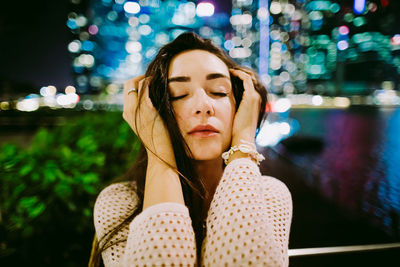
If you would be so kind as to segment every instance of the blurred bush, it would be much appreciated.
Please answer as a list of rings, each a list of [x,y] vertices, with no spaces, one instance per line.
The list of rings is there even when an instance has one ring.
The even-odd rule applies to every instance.
[[[76,119],[72,119],[62,126],[50,130],[42,128],[38,130],[29,148],[24,149],[12,144],[3,144],[0,148],[0,266],[82,266],[87,265],[94,233],[92,211],[97,194],[107,184],[125,172],[135,159],[140,143],[127,124],[123,120],[120,112],[111,112],[107,113],[88,113]]]

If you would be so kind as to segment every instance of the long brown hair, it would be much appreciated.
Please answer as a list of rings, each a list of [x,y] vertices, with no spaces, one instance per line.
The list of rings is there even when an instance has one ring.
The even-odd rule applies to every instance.
[[[149,65],[145,74],[146,77],[152,77],[148,84],[150,98],[154,106],[164,121],[169,133],[173,147],[178,171],[181,183],[185,203],[189,210],[196,239],[198,261],[200,260],[201,246],[204,237],[203,224],[207,211],[202,209],[203,199],[209,195],[204,185],[203,178],[196,173],[194,163],[190,156],[190,150],[183,138],[177,124],[170,100],[170,95],[168,87],[168,71],[170,63],[173,57],[185,51],[198,49],[207,51],[213,54],[219,58],[226,64],[228,68],[245,69],[237,64],[220,48],[208,39],[204,39],[191,32],[187,32],[180,35],[174,40],[161,48],[156,56]],[[136,191],[139,201],[134,211],[119,225],[115,229],[98,241],[95,235],[89,266],[99,266],[101,252],[110,246],[109,241],[124,225],[129,223],[133,218],[141,212],[143,205],[147,160],[147,156],[146,151],[142,145],[137,161],[131,169],[124,175],[122,179],[132,181],[135,185]],[[253,72],[255,78],[254,85],[261,97],[261,107],[258,119],[258,128],[265,114],[265,107],[267,100],[267,95],[266,90],[259,80],[256,74]],[[235,76],[231,75],[232,88],[236,103],[237,110],[243,95],[243,82]],[[246,72],[252,72],[250,69]]]

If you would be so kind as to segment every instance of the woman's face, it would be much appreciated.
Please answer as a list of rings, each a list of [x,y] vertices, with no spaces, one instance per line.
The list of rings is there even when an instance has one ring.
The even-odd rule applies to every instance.
[[[180,53],[171,60],[169,68],[168,79],[169,88],[171,96],[171,101],[178,125],[184,139],[188,145],[192,153],[195,160],[209,160],[220,158],[221,154],[228,148],[231,142],[232,132],[232,126],[235,113],[235,102],[228,67],[223,61],[213,54],[204,50],[191,50]]]

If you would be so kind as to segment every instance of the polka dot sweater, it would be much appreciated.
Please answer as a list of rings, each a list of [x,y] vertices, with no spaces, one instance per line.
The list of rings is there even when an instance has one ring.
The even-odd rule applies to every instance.
[[[288,242],[292,213],[292,202],[290,193],[285,185],[275,178],[261,175],[257,166],[254,162],[248,159],[243,158],[234,160],[226,167],[211,202],[206,221],[206,235],[202,242],[200,266],[288,266]],[[103,251],[102,255],[105,266],[197,266],[195,236],[188,208],[184,205],[177,203],[165,202],[148,207],[127,224],[117,231]],[[130,182],[111,184],[101,192],[97,198],[94,210],[94,222],[98,240],[111,231],[133,212],[138,199]]]

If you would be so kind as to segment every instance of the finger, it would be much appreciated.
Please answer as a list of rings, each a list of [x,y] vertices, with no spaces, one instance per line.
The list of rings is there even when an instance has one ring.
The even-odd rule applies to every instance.
[[[137,92],[139,92],[143,82],[146,78],[145,75],[141,75],[137,77],[136,76],[134,83],[135,87],[137,90]]]
[[[137,95],[135,92],[129,93],[130,88],[137,88],[137,82],[144,78],[144,75],[141,75],[134,78],[128,80],[124,83],[123,98],[124,96],[123,109],[123,117],[129,120],[129,117],[135,113],[135,111],[137,104]]]
[[[243,98],[253,103],[257,103],[261,104],[261,96],[259,92],[255,89],[255,85],[254,83],[251,75],[247,73],[242,70],[236,69],[230,69],[232,74],[233,74],[240,78],[243,82],[243,86],[244,90],[243,94]]]
[[[143,77],[143,78],[139,80],[136,82],[136,86],[138,94],[139,95],[141,96],[143,92],[146,93],[146,90],[142,90],[146,88],[148,84],[147,79],[148,78]]]
[[[230,69],[230,72],[234,75],[238,77],[243,81],[244,89],[246,90],[255,91],[253,80],[253,77],[249,74],[246,72],[242,70],[236,69]]]
[[[141,75],[134,78],[127,80],[124,84],[124,95],[129,93],[129,90],[133,88],[138,88],[138,82],[144,78],[145,76],[143,75]]]
[[[253,71],[250,69],[248,69],[244,67],[243,67],[238,70],[240,70],[248,74],[252,77],[253,82],[254,84],[256,80],[256,76],[254,72],[255,71]]]
[[[255,87],[258,84],[259,80],[258,75],[257,77],[256,71],[255,73],[252,69],[242,68],[243,69],[239,69],[245,72],[246,73],[251,76],[252,80],[252,81]]]
[[[147,105],[151,104],[151,102],[149,98],[149,87],[148,89],[149,81],[149,77],[146,77],[139,81],[138,82],[138,94],[140,103],[146,103]]]

